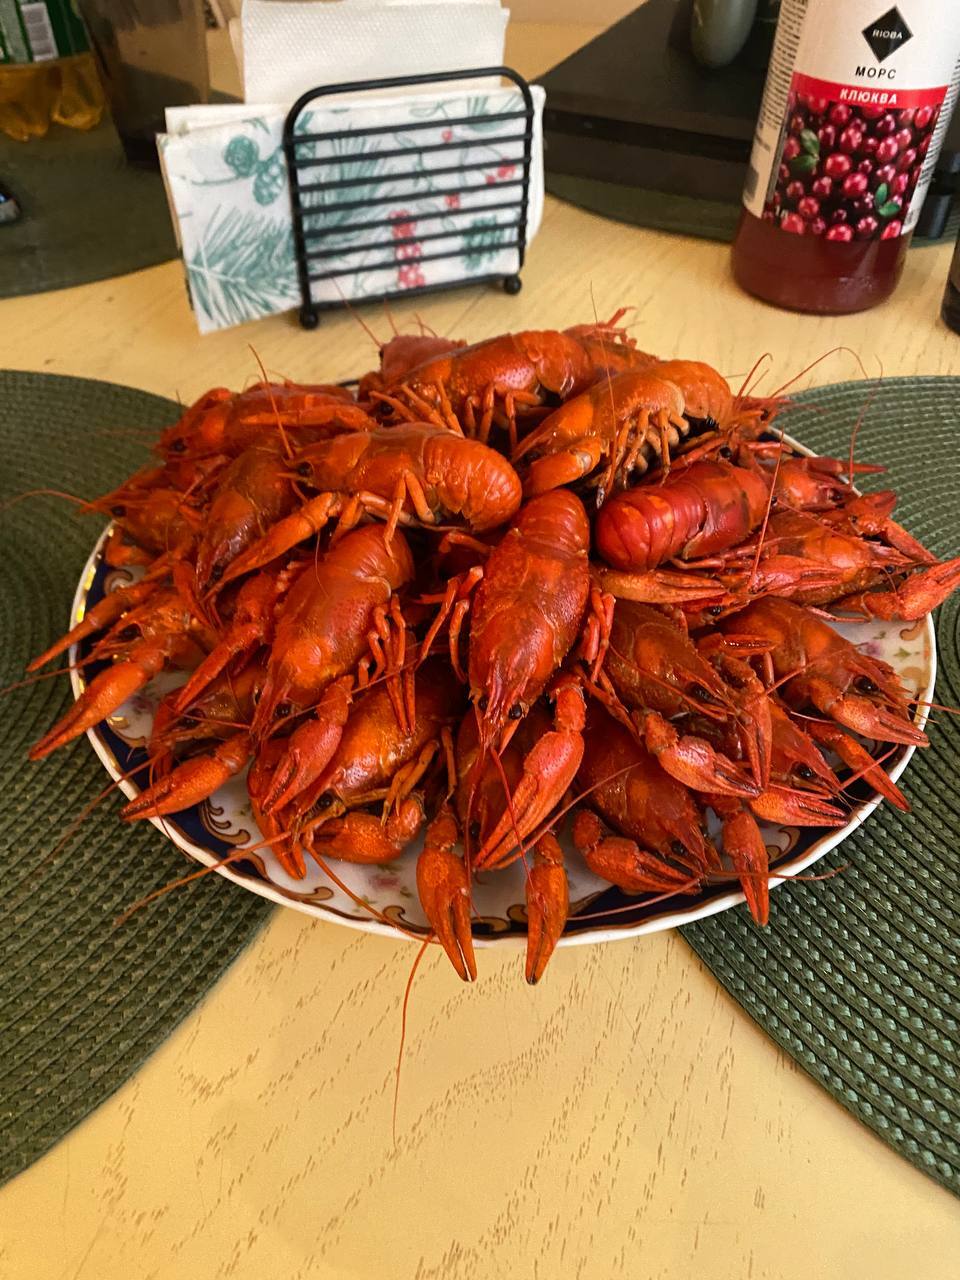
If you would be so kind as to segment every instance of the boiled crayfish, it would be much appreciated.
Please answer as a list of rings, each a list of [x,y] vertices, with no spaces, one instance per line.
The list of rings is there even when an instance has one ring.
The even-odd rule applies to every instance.
[[[163,671],[182,674],[160,705],[147,748],[150,778],[122,816],[158,818],[201,802],[243,771],[263,838],[288,876],[301,880],[310,861],[390,862],[422,835],[416,882],[429,927],[464,980],[477,976],[471,925],[475,880],[522,859],[526,873],[527,980],[537,982],[566,927],[570,906],[561,833],[569,821],[567,853],[627,895],[692,895],[734,873],[759,924],[769,916],[768,852],[758,823],[838,827],[851,774],[903,809],[908,804],[866,745],[924,745],[909,695],[890,668],[840,636],[822,617],[828,605],[847,617],[920,618],[960,584],[960,559],[941,564],[893,519],[894,493],[857,494],[851,480],[879,468],[793,454],[769,428],[782,403],[737,395],[714,368],[692,360],[661,360],[638,349],[615,314],[608,322],[495,336],[470,345],[427,333],[394,336],[355,393],[338,386],[259,382],[242,391],[210,390],[159,436],[157,461],[84,509],[113,517],[104,556],[128,578],[30,666],[32,671],[78,643],[101,668],[69,711],[30,751],[37,760],[90,728]]]

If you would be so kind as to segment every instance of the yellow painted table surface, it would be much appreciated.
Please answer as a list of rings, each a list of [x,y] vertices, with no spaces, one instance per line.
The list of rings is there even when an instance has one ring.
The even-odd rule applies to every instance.
[[[1,1280],[258,1280],[348,1277],[425,1280],[669,1278],[811,1280],[821,1277],[940,1280],[960,1275],[960,1214],[956,1200],[905,1162],[828,1096],[744,1014],[676,934],[559,951],[539,988],[524,985],[518,952],[481,951],[479,983],[463,987],[438,950],[431,950],[414,985],[394,1145],[391,1112],[402,994],[415,949],[277,909],[266,929],[140,1071],[90,1118],[0,1192]],[[550,200],[516,299],[482,287],[392,308],[397,325],[410,325],[418,313],[439,332],[478,338],[507,328],[560,327],[631,304],[636,336],[648,350],[706,359],[730,376],[745,372],[764,351],[774,358],[770,387],[840,344],[886,374],[960,374],[960,340],[937,320],[950,253],[946,247],[912,251],[897,296],[865,315],[827,320],[778,312],[744,297],[731,281],[726,246],[620,226]],[[191,322],[179,263],[108,281],[0,303],[0,365],[117,381],[188,401],[210,386],[254,378],[253,346],[269,370],[303,380],[340,379],[372,365],[376,352],[355,318],[339,313],[308,334],[284,316],[200,339]],[[524,67],[536,72],[566,51],[553,33],[527,28]],[[802,386],[857,376],[853,357],[839,352],[818,365]],[[382,336],[389,330],[385,315],[369,307],[362,316]]]

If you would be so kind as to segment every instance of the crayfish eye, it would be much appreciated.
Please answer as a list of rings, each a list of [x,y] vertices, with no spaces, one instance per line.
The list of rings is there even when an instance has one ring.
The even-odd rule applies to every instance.
[[[170,444],[170,451],[177,454],[185,452],[186,447],[186,441],[182,438],[177,438]]]
[[[121,503],[110,507],[110,514],[118,518],[125,516],[126,508]]]
[[[731,447],[724,445],[718,451],[718,455],[721,459],[728,460],[733,457],[733,453]]]
[[[701,702],[707,702],[711,700],[711,694],[703,685],[695,684],[690,688],[690,696]]]
[[[509,710],[508,715],[511,720],[519,720],[523,714],[523,709],[520,703],[516,702]]]
[[[117,634],[117,639],[124,642],[135,640],[139,634],[138,629],[136,625],[128,625]]]
[[[481,828],[479,820],[473,820],[470,824],[468,830],[469,837],[473,841],[479,839]]]
[[[860,692],[864,694],[873,694],[878,692],[878,686],[869,676],[859,676],[854,682],[854,687]]]
[[[713,430],[718,428],[719,424],[717,420],[709,414],[703,420],[704,427],[708,430]]]
[[[312,471],[312,466],[307,462],[303,462],[295,469],[298,475],[304,478],[310,478]]]
[[[210,570],[210,580],[215,583],[220,581],[225,571],[224,566],[216,563]]]
[[[329,808],[333,801],[333,795],[329,792],[324,792],[317,800],[315,806],[318,809],[323,810]]]
[[[813,780],[816,775],[813,769],[808,764],[798,764],[794,771],[798,777],[804,780]]]
[[[290,703],[279,703],[275,710],[275,715],[279,718],[285,718],[290,715],[292,709]]]
[[[485,712],[489,703],[488,696],[484,695],[477,701],[477,707],[481,712]]]
[[[672,852],[676,857],[681,858],[686,856],[687,851],[684,845],[679,839],[675,839],[671,843],[670,847]]]
[[[708,608],[706,611],[709,615],[714,616],[719,616],[723,611],[722,606],[716,605]]]

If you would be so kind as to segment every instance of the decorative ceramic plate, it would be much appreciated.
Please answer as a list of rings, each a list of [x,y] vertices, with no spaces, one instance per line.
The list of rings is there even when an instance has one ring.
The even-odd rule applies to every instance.
[[[650,903],[648,895],[629,895],[594,876],[567,841],[567,868],[570,885],[570,920],[560,945],[603,941],[663,930],[713,915],[745,900],[730,882],[707,887],[698,893]],[[268,848],[262,848],[218,871],[224,877],[279,904],[359,930],[397,937],[393,927],[363,910],[349,895],[329,881],[319,867],[308,867],[306,878],[297,882],[284,872]],[[170,817],[151,820],[192,859],[209,866],[246,845],[258,844],[262,837],[252,817],[243,772],[205,802]],[[836,629],[866,652],[891,664],[907,689],[926,702],[931,698],[936,670],[934,627],[928,618],[918,622],[836,624]],[[429,931],[416,894],[415,867],[420,844],[415,842],[398,860],[382,865],[337,864],[337,874],[364,903],[408,932],[424,935]],[[113,781],[143,762],[156,707],[164,694],[183,679],[182,674],[164,673],[122,706],[114,715],[87,732]],[[880,802],[861,780],[845,793],[853,804],[849,821],[840,829],[778,827],[760,823],[773,868],[787,876],[801,872],[846,838]],[[526,941],[523,865],[520,861],[503,871],[478,876],[474,881],[475,935],[478,946]],[[101,557],[108,529],[97,543],[85,567],[75,596],[70,621],[72,627],[110,590],[131,580],[127,572],[109,569]],[[915,748],[902,746],[887,761],[887,772],[896,780],[905,768]],[[74,667],[70,675],[75,697],[85,688],[84,675]],[[130,799],[141,789],[127,779],[118,785]],[[915,722],[925,724],[926,708],[919,705]],[[70,652],[73,665],[81,655],[76,647]],[[773,877],[771,887],[784,882]]]

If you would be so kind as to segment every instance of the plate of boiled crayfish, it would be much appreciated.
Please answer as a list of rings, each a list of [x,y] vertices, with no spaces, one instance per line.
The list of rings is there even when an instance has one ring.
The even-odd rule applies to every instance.
[[[883,802],[909,807],[896,782],[923,734],[936,663],[930,612],[960,581],[960,561],[939,562],[893,519],[893,492],[860,493],[853,483],[870,465],[813,455],[781,432],[786,400],[736,393],[715,369],[693,360],[660,360],[640,350],[614,317],[609,323],[503,335],[469,345],[422,334],[397,336],[382,349],[380,366],[351,387],[259,382],[241,391],[211,390],[159,435],[154,462],[87,508],[112,518],[83,569],[67,633],[30,666],[35,670],[69,649],[75,704],[30,752],[38,760],[85,733],[127,800],[125,821],[151,820],[191,857],[270,900],[354,928],[439,942],[462,978],[476,976],[475,945],[523,944],[527,981],[539,980],[556,945],[612,940],[684,924],[744,902],[760,926],[770,911],[770,889],[814,863]]]

